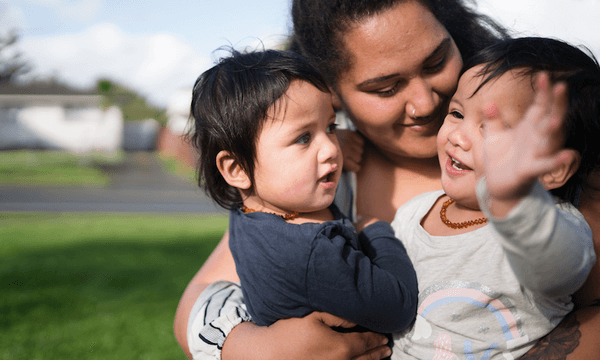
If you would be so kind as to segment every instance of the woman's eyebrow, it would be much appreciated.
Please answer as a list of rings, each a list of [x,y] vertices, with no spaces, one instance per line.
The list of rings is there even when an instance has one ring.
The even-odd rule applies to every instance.
[[[440,42],[440,43],[431,53],[424,61],[424,63],[429,62],[441,53],[445,51],[449,48],[451,41],[451,37],[447,37]],[[364,87],[388,80],[388,79],[393,78],[400,74],[396,73],[394,74],[386,75],[366,80],[357,85],[358,88]]]
[[[359,88],[365,87],[381,82],[383,82],[391,78],[398,76],[397,72],[396,74],[392,74],[379,77],[371,79],[366,80],[356,86]]]

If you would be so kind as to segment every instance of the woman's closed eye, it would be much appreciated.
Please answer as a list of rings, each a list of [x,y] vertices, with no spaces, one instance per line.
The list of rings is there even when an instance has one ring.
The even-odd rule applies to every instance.
[[[399,86],[399,83],[395,83],[392,87],[386,88],[386,90],[378,90],[374,91],[378,96],[383,97],[389,97],[395,94]]]
[[[375,90],[371,91],[378,96],[383,97],[390,97],[395,95],[401,87],[404,82],[405,81],[399,80],[392,85],[391,85]]]

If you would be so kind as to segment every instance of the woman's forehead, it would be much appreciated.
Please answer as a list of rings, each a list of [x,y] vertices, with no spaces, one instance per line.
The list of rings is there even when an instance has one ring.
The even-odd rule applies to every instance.
[[[444,40],[449,39],[449,35],[443,26],[430,11],[416,1],[401,2],[393,7],[362,21],[348,31],[343,38],[345,50],[350,57],[351,62],[349,70],[350,75],[359,83],[373,77],[384,76],[396,73],[401,74],[408,74],[418,69],[431,56]]]

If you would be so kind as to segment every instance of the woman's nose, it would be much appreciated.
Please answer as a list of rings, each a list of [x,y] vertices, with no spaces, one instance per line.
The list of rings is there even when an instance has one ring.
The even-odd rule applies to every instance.
[[[435,112],[437,104],[437,95],[433,90],[429,83],[424,79],[419,77],[411,80],[410,86],[406,89],[410,95],[410,98],[406,105],[405,112],[413,118],[426,117],[431,115]]]

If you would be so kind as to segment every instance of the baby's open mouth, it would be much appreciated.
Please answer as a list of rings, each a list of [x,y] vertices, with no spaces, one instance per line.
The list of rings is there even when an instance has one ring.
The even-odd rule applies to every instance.
[[[452,163],[452,167],[458,170],[472,170],[472,169],[465,165],[453,158],[451,158]]]
[[[324,176],[320,179],[318,180],[321,182],[330,182],[334,181],[334,176],[335,172],[331,171],[333,172],[331,172]]]

